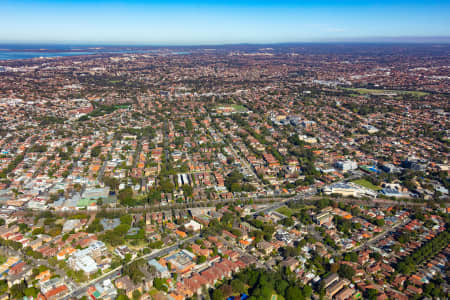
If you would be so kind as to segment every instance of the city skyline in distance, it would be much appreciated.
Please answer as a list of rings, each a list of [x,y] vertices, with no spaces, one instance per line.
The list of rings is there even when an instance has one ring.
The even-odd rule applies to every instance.
[[[31,1],[25,0],[13,1],[5,0],[0,5],[2,16],[0,23],[0,43],[52,43],[109,45],[153,45],[158,46],[181,45],[268,44],[314,42],[423,42],[450,43],[450,4],[443,1],[428,1],[426,5],[418,1],[322,1],[314,3],[296,3],[299,1],[218,1],[211,3],[204,1],[173,1],[169,4],[158,1],[68,1],[46,0]]]

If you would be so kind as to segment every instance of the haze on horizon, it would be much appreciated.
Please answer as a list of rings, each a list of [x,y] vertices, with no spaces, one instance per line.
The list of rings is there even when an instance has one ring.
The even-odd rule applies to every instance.
[[[245,0],[217,1],[211,2],[199,0],[183,1],[173,1],[169,4],[159,1],[109,1],[13,0],[2,0],[0,4],[0,43],[63,43],[185,45],[249,43],[317,42],[330,41],[450,41],[450,2],[431,0],[425,4],[421,1],[369,1],[365,0],[357,1],[307,1]]]

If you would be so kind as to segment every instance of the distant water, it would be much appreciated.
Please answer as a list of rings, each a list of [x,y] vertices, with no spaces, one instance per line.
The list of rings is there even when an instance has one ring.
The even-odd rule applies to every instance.
[[[29,59],[43,57],[47,58],[52,57],[61,57],[68,56],[85,55],[103,53],[155,53],[161,51],[158,49],[138,46],[134,47],[120,46],[103,46],[95,47],[97,46],[75,45],[40,45],[32,44],[34,45],[18,44],[0,44],[0,60],[8,60]],[[179,55],[190,54],[190,52],[176,51],[176,50],[170,53],[172,54]]]
[[[27,59],[43,57],[47,58],[50,57],[59,57],[68,56],[83,55],[94,54],[98,52],[84,52],[86,51],[80,52],[30,52],[14,51],[10,51],[0,50],[0,60],[8,60]]]

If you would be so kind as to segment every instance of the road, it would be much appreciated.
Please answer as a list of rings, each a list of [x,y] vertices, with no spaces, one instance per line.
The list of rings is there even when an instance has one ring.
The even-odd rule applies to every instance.
[[[408,218],[401,222],[394,225],[395,226],[389,227],[385,226],[384,231],[378,235],[366,241],[362,244],[354,248],[350,251],[356,251],[360,249],[374,244],[383,238],[395,231],[397,227],[407,224],[411,220]],[[259,210],[253,213],[254,217],[261,213],[265,214],[269,212],[277,209],[287,204],[291,201],[306,200],[310,200],[304,196],[308,195],[296,195],[296,196],[289,198],[277,203]],[[314,225],[310,225],[308,228],[308,232],[312,234],[314,238],[315,238],[319,241],[323,241],[322,237],[315,230]],[[334,249],[324,244],[328,250],[332,253],[337,253]],[[347,251],[341,251],[338,253],[343,253]],[[357,199],[347,199],[352,201]],[[322,199],[321,198],[316,199]]]
[[[350,250],[353,251],[357,251],[365,247],[371,246],[383,238],[384,238],[388,235],[396,231],[396,228],[400,226],[406,225],[410,220],[411,219],[407,218],[401,222],[394,225],[395,226],[389,227],[385,226],[385,230],[381,233],[380,234],[373,237],[362,244]]]
[[[103,162],[101,167],[98,173],[97,179],[98,181],[102,181],[104,174],[105,169],[108,162],[105,158],[105,161]],[[107,157],[112,154],[113,149],[116,147],[117,141],[114,140],[110,149],[108,152]]]
[[[307,197],[312,195],[316,193],[316,191],[315,190],[305,193],[300,193],[292,197],[286,198],[277,198],[283,201],[279,202],[278,202],[270,206],[266,207],[254,212],[253,215],[256,216],[261,213],[265,214],[269,212],[277,209],[287,204],[292,201],[298,201],[303,200],[303,201],[307,200]]]
[[[248,174],[252,174],[253,175],[255,180],[259,181],[260,186],[265,186],[257,175],[256,173],[245,158],[240,157],[235,148],[234,147],[234,143],[230,143],[226,143],[226,138],[217,126],[215,126],[215,131],[217,135],[219,135],[222,140],[225,144],[228,144],[229,149],[230,148],[235,160],[239,160],[243,165],[246,169]],[[213,124],[216,125],[216,123]]]
[[[122,265],[88,282],[83,285],[72,291],[67,295],[60,299],[66,300],[76,298],[74,299],[78,299],[82,297],[86,292],[89,287],[101,281],[108,279],[112,281],[120,277],[122,273],[123,265]],[[142,256],[136,258],[128,263],[129,265],[133,262],[141,259],[148,260],[159,257],[164,256],[177,249],[184,243],[191,243],[195,241],[200,238],[200,234],[196,234],[196,235],[180,241],[174,245],[170,246],[164,248]]]

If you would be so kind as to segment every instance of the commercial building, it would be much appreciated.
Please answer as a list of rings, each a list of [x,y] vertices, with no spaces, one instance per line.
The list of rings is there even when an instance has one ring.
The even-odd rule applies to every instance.
[[[338,161],[335,163],[335,167],[344,172],[351,171],[351,170],[355,170],[358,168],[358,164],[354,161],[350,160],[347,160],[343,161]]]

